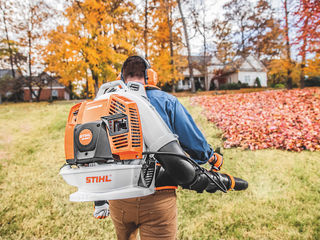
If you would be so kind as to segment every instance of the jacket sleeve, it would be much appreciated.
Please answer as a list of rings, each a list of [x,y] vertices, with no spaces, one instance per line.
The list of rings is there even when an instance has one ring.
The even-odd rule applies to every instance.
[[[191,116],[181,103],[175,98],[174,100],[169,102],[170,106],[167,107],[168,113],[173,130],[174,134],[178,135],[180,143],[185,152],[189,154],[191,158],[195,160],[199,164],[203,164],[207,162],[213,154],[214,152],[210,145],[207,142],[205,138],[195,123]]]

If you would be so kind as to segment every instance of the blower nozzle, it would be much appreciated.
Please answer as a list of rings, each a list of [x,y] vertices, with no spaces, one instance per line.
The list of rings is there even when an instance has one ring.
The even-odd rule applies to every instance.
[[[248,182],[240,178],[234,177],[228,174],[224,174],[211,171],[207,172],[207,173],[210,177],[212,179],[216,181],[209,182],[208,187],[207,185],[206,191],[212,193],[216,192],[217,190],[221,190],[221,186],[220,186],[215,183],[219,182],[223,183],[224,186],[226,191],[230,190],[234,190],[239,191],[246,190],[248,187]]]

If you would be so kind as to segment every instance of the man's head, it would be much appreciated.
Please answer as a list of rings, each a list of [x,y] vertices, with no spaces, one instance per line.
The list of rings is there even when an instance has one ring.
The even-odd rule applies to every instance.
[[[145,79],[146,63],[141,57],[137,56],[130,56],[124,63],[122,69],[122,74],[123,78],[125,81],[126,82],[132,81],[137,82],[144,84],[145,84]]]

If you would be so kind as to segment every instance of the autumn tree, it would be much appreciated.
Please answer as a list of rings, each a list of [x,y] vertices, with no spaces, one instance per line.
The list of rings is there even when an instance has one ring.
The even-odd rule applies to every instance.
[[[280,22],[275,16],[275,11],[267,0],[259,0],[256,4],[253,9],[253,14],[250,19],[253,21],[253,25],[251,26],[252,34],[250,38],[251,52],[266,64],[276,57],[280,55],[283,48],[283,32],[281,28]]]
[[[55,30],[48,34],[49,43],[47,47],[46,56],[46,61],[48,65],[47,70],[52,72],[59,76],[62,83],[70,87],[74,81],[86,81],[89,93],[94,94],[102,83],[109,81],[114,80],[119,72],[123,62],[127,56],[135,53],[135,46],[138,40],[137,35],[137,24],[134,23],[133,18],[135,6],[131,1],[119,1],[115,0],[109,1],[89,0],[81,1],[75,0],[65,11],[64,17],[69,21],[66,26],[61,25]]]
[[[320,75],[320,53],[317,53],[315,57],[311,59],[306,60],[306,65],[304,69],[303,69],[305,74],[306,74],[310,77],[319,77]]]
[[[27,59],[23,53],[23,51],[21,48],[21,44],[17,41],[13,40],[16,36],[15,32],[17,23],[15,17],[15,2],[11,1],[4,1],[0,0],[0,11],[1,15],[0,24],[0,63],[1,68],[5,69],[10,68],[10,74],[5,76],[1,80],[2,95],[7,92],[11,92],[14,101],[22,101],[22,89],[25,82],[23,78],[21,70],[27,61]]]
[[[12,32],[15,36],[18,42],[19,52],[27,56],[26,64],[21,64],[22,55],[16,55],[16,59],[13,59],[13,63],[25,85],[30,89],[30,98],[31,100],[34,96],[39,102],[41,91],[44,85],[43,81],[38,81],[40,79],[33,77],[43,70],[42,54],[43,44],[44,46],[43,38],[44,30],[49,28],[46,21],[52,16],[53,10],[45,3],[47,2],[41,0],[36,2],[28,1],[23,2],[19,1],[20,2],[10,1],[11,12],[10,15],[15,17],[10,26]]]
[[[254,23],[252,17],[254,14],[251,4],[245,0],[232,0],[223,5],[225,11],[224,16],[224,20],[230,23],[233,27],[233,34],[234,42],[236,45],[236,56],[240,56],[245,57],[249,54],[250,46],[250,41],[254,33],[253,27]]]
[[[269,61],[280,54],[283,46],[282,41],[282,34],[280,22],[275,16],[275,12],[267,0],[260,0],[253,4],[248,1],[242,0],[232,0],[223,5],[225,11],[224,16],[224,20],[215,20],[213,23],[213,27],[214,33],[220,48],[224,48],[229,51],[233,51],[233,53],[223,53],[230,58],[239,56],[244,57],[252,53],[265,63]]]
[[[208,39],[210,35],[210,31],[211,29],[207,19],[207,9],[208,5],[207,5],[205,0],[200,0],[200,2],[198,1],[194,2],[191,11],[193,16],[194,22],[193,24],[195,29],[197,33],[199,33],[203,41],[202,50],[203,63],[202,70],[204,73],[205,82],[204,83],[206,92],[210,89],[210,80],[212,79],[208,79],[208,70],[209,58]]]
[[[0,40],[2,44],[1,49],[1,55],[4,56],[8,56],[9,58],[10,66],[12,74],[12,77],[15,78],[14,63],[14,52],[17,52],[15,45],[17,45],[9,36],[9,32],[10,32],[9,28],[12,24],[13,18],[12,20],[12,15],[11,8],[12,10],[11,2],[2,0],[0,0],[0,12],[2,16],[1,23],[1,32],[4,34],[1,36],[6,36],[1,39]]]
[[[287,84],[288,74],[290,74],[291,82],[292,86],[295,85],[297,86],[299,82],[300,76],[300,71],[301,71],[300,67],[298,63],[294,61],[289,62],[286,57],[286,50],[284,50],[280,56],[279,58],[276,58],[270,61],[268,65],[268,74],[270,77],[271,82],[273,85],[279,83],[283,84]],[[288,72],[288,69],[290,69],[290,72]]]
[[[303,88],[304,86],[305,76],[306,58],[308,53],[315,53],[320,52],[320,33],[318,29],[320,22],[320,6],[319,1],[315,0],[300,0],[297,8],[294,14],[298,19],[296,23],[297,31],[297,36],[295,42],[299,47],[299,54],[301,57],[301,62],[300,87]],[[317,61],[310,61],[311,66],[313,66],[313,62]],[[309,68],[312,69],[312,67]],[[310,72],[310,70],[307,71]]]
[[[177,4],[174,0],[162,0],[160,1],[149,1],[149,10],[148,14],[149,18],[148,25],[148,59],[151,63],[153,68],[158,72],[159,83],[162,87],[167,84],[171,86],[173,91],[175,90],[175,83],[182,77],[181,70],[183,63],[183,59],[180,54],[182,48],[181,33],[179,24],[179,20],[176,16]]]
[[[212,24],[213,39],[214,51],[214,56],[224,65],[225,65],[233,60],[235,56],[236,52],[234,49],[234,46],[232,41],[233,39],[232,27],[230,23],[226,21],[215,19]]]
[[[288,1],[290,0],[284,0],[283,3],[284,8],[285,24],[284,30],[285,32],[285,41],[286,51],[286,55],[287,67],[286,65],[287,73],[287,79],[286,84],[288,89],[291,89],[292,87],[292,75],[291,77],[292,69],[291,48],[291,45],[289,33],[290,29],[289,20],[290,13],[288,7],[289,3]]]

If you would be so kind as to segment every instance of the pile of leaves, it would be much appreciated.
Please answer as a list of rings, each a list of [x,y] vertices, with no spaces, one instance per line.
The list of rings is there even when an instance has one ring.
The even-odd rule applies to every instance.
[[[203,96],[193,97],[191,100],[193,104],[198,104],[204,107],[204,113],[208,119],[216,124],[219,128],[223,130],[224,144],[224,148],[239,147],[252,150],[271,148],[282,149],[296,151],[309,150],[311,151],[320,150],[320,89],[288,90],[278,90],[253,93],[213,96]]]

